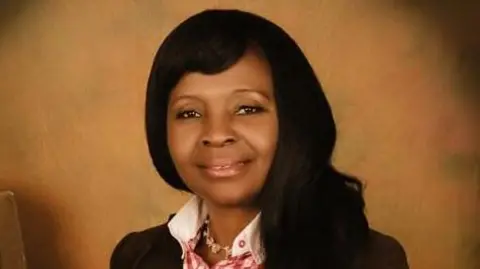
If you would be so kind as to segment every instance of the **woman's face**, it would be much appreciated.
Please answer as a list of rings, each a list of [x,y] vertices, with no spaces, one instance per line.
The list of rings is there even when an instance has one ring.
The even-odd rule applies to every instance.
[[[211,204],[230,207],[235,206],[249,206],[263,186],[275,152],[278,132],[277,116],[270,70],[268,63],[252,51],[248,51],[236,64],[222,73],[211,75],[192,73],[185,75],[173,90],[170,97],[167,117],[168,145],[175,167],[187,186],[196,194]]]

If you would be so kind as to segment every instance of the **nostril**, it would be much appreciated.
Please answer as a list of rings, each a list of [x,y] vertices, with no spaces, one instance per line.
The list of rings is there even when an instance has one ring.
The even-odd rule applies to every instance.
[[[230,138],[226,139],[224,143],[227,144],[231,144],[235,142],[235,139],[233,138]]]
[[[230,137],[226,138],[220,138],[216,139],[214,138],[212,139],[206,138],[200,141],[203,146],[208,146],[221,147],[233,144],[237,141],[236,140],[234,137]]]

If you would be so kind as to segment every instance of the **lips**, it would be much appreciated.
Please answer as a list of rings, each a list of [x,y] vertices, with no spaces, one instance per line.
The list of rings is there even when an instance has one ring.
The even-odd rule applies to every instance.
[[[204,165],[200,165],[200,167],[209,177],[216,178],[227,178],[236,176],[242,173],[249,161],[244,161],[224,160],[216,160]]]

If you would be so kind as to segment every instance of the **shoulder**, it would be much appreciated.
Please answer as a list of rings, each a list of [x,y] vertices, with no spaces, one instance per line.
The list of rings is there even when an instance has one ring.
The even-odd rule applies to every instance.
[[[165,253],[161,256],[171,256],[173,254],[179,254],[174,256],[181,257],[181,252],[180,247],[173,237],[170,234],[167,223],[162,224],[142,231],[132,232],[124,236],[115,247],[111,255],[110,262],[110,269],[130,269],[137,268],[135,265],[144,260],[153,260],[152,253]],[[160,257],[153,257],[160,261]]]
[[[360,256],[359,264],[358,268],[365,269],[408,269],[409,267],[406,252],[400,242],[391,236],[379,232],[374,230],[370,230],[369,240],[368,241]]]

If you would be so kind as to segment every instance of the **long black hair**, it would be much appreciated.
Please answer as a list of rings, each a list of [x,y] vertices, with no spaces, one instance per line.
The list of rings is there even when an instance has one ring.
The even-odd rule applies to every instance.
[[[146,131],[149,150],[154,165],[166,183],[178,190],[190,191],[176,171],[168,149],[166,124],[168,100],[171,92],[183,75],[192,72],[211,74],[220,73],[235,64],[249,48],[258,48],[270,65],[278,114],[279,134],[275,156],[264,186],[259,196],[261,211],[261,233],[267,259],[265,263],[266,269],[297,268],[323,268],[328,269],[349,268],[368,236],[369,228],[364,212],[364,200],[360,181],[335,170],[330,162],[336,139],[336,129],[331,109],[313,69],[297,44],[283,29],[266,19],[251,13],[235,10],[206,10],[192,16],[184,21],[168,35],[156,53],[147,88],[146,109]]]

